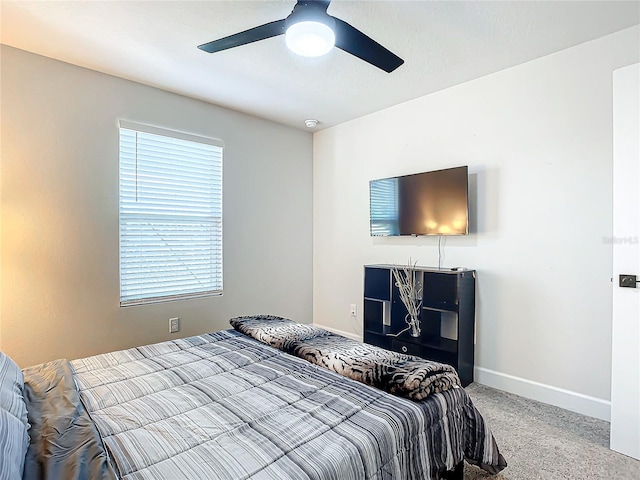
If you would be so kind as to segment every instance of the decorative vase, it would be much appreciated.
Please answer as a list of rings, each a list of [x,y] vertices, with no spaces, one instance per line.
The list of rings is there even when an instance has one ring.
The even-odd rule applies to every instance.
[[[405,319],[405,320],[409,325],[411,327],[410,331],[410,335],[413,337],[419,337],[421,333],[420,324],[420,320],[416,317],[414,317],[409,314],[408,313]]]

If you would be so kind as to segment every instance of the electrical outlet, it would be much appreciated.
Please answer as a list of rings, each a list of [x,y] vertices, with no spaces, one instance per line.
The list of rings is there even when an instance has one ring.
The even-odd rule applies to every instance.
[[[350,316],[355,317],[357,316],[357,309],[356,304],[351,304],[350,307]]]
[[[636,288],[637,288],[637,282],[638,284],[637,275],[623,274],[619,276],[619,287]]]
[[[179,318],[177,317],[175,318],[170,318],[169,321],[169,333],[177,333],[179,330]]]

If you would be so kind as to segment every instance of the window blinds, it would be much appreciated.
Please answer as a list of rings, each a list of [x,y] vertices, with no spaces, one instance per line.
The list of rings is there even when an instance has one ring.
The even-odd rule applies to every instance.
[[[222,145],[214,140],[120,121],[120,188],[119,192],[120,258],[120,305],[124,306],[221,294],[223,286],[222,241]]]

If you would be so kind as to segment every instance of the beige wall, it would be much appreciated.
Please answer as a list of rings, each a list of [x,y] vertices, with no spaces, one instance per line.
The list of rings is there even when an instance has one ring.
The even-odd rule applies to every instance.
[[[227,328],[230,316],[263,312],[282,315],[304,322],[311,322],[312,218],[312,136],[308,133],[191,99],[3,46],[1,52],[2,175],[1,180],[1,283],[0,348],[24,366],[62,357],[73,358]],[[118,246],[118,118],[221,139],[224,144],[224,296],[127,308],[119,308]],[[182,329],[178,335],[168,335],[168,317],[180,316]]]
[[[571,408],[583,401],[587,413],[606,418],[610,389],[611,355],[611,244],[605,241],[612,233],[612,70],[639,61],[639,31],[636,27],[324,130],[314,135],[314,323],[350,333],[362,334],[361,314],[354,321],[349,315],[349,304],[357,304],[362,312],[364,263],[406,263],[410,258],[422,265],[438,266],[438,238],[370,238],[368,182],[372,179],[468,164],[470,173],[471,236],[445,239],[443,266],[463,266],[478,269],[476,366],[481,368],[476,378],[492,379],[497,386],[533,396]]]

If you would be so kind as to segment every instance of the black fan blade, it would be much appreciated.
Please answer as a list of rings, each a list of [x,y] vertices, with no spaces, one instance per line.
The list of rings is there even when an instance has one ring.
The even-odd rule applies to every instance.
[[[399,57],[366,35],[349,24],[337,18],[333,17],[335,20],[335,46],[389,73],[403,64],[404,60]]]
[[[285,19],[272,22],[235,34],[197,46],[201,50],[212,53],[243,45],[273,37],[284,33]]]

